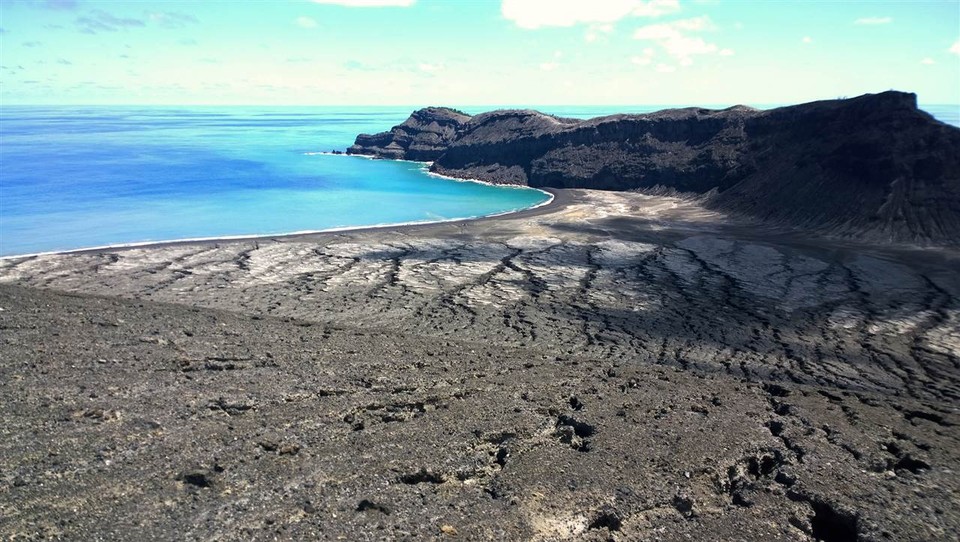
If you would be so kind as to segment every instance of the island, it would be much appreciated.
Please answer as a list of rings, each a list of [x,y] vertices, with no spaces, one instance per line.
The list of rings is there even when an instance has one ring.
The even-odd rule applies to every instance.
[[[0,259],[0,536],[11,539],[447,540],[671,540],[860,541],[953,540],[960,531],[960,272],[958,182],[960,132],[917,109],[913,94],[887,93],[768,110],[692,108],[574,121],[531,111],[498,111],[472,116],[447,108],[424,108],[387,133],[358,136],[349,154],[430,162],[439,175],[545,188],[555,195],[551,205],[477,220],[264,238],[196,241]]]

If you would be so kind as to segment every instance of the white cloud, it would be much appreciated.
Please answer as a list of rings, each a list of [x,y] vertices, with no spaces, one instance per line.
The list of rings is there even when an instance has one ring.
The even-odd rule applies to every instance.
[[[809,36],[804,36],[801,41],[805,44],[809,44],[813,42],[813,39]]]
[[[651,64],[654,56],[655,56],[655,52],[653,48],[645,48],[642,55],[634,56],[631,58],[631,62],[638,65],[647,65]]]
[[[893,21],[893,17],[865,17],[854,20],[854,24],[861,25],[877,25],[888,24]]]
[[[408,7],[414,4],[416,0],[310,0],[314,3],[321,4],[338,5],[348,7]]]
[[[728,48],[724,48],[719,51],[719,55],[724,56],[731,56],[735,55],[735,51],[733,50]]]
[[[921,64],[927,65],[931,65],[935,64],[935,61],[931,58],[928,57],[921,60]]]
[[[530,29],[553,26],[566,27],[582,24],[606,24],[613,23],[629,16],[640,17],[656,17],[680,10],[679,0],[592,0],[588,2],[583,0],[501,0],[501,12],[504,18],[511,20],[519,27]]]
[[[636,2],[637,6],[633,11],[632,15],[640,17],[657,17],[675,12],[680,9],[679,0],[654,0],[645,2]]]
[[[429,73],[433,73],[441,70],[445,67],[441,64],[421,63],[418,66],[419,70],[425,72]]]
[[[551,60],[546,61],[539,64],[539,68],[541,71],[548,72],[553,71],[560,67],[561,65],[560,61],[564,56],[562,51],[556,50],[553,54]]]
[[[678,20],[667,23],[648,25],[636,29],[633,35],[634,39],[654,41],[658,45],[669,55],[674,57],[680,61],[681,65],[689,65],[693,63],[693,56],[719,53],[720,49],[716,44],[708,42],[701,37],[689,35],[690,33],[713,29],[714,25],[707,16]]]
[[[957,40],[957,41],[953,43],[951,47],[947,51],[953,54],[960,55],[960,39]]]
[[[676,20],[669,23],[654,24],[641,27],[634,31],[634,39],[663,39],[675,36],[683,31],[699,31],[713,28],[712,21],[706,16]]]
[[[612,33],[614,29],[614,24],[591,24],[587,30],[585,36],[585,40],[589,43],[594,42]]]
[[[670,73],[676,71],[676,68],[673,66],[661,63],[655,67],[657,72],[664,73]]]
[[[308,29],[317,27],[317,23],[314,19],[305,16],[301,16],[295,20],[295,24],[302,28],[306,28]]]

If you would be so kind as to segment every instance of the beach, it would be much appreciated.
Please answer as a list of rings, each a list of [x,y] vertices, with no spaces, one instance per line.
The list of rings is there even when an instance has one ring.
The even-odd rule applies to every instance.
[[[164,241],[238,238],[338,230],[375,225],[423,223],[500,214],[545,203],[549,198],[539,191],[496,187],[475,182],[450,182],[429,173],[425,163],[366,159],[317,151],[347,147],[358,131],[380,129],[408,112],[371,108],[175,108],[151,107],[79,108],[10,107],[0,113],[0,160],[4,165],[3,197],[0,206],[0,257],[124,245],[149,245]]]
[[[0,259],[0,411],[4,420],[0,453],[0,538],[128,539],[137,535],[162,539],[370,539],[398,538],[659,540],[704,539],[829,540],[949,540],[959,531],[960,415],[960,254],[950,249],[860,244],[764,227],[702,208],[694,199],[589,190],[552,190],[553,202],[536,209],[486,219],[265,238],[183,242]]]

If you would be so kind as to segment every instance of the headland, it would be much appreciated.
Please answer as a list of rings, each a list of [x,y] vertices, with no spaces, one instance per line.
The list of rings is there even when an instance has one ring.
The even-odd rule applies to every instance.
[[[960,529],[955,500],[960,466],[960,254],[948,245],[876,243],[872,238],[827,238],[714,206],[699,196],[566,188],[549,207],[489,219],[262,239],[189,242],[0,260],[0,389],[4,437],[0,452],[0,535],[7,538],[119,539],[138,532],[155,538],[300,539],[563,539],[948,540]]]

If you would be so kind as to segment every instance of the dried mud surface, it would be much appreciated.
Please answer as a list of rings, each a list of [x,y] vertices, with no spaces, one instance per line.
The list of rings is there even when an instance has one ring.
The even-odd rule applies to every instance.
[[[0,539],[218,539],[793,540],[954,540],[960,528],[960,414],[960,261],[956,252],[843,244],[737,224],[688,202],[671,198],[577,190],[561,192],[561,203],[541,212],[472,222],[253,241],[194,243],[0,260]]]

